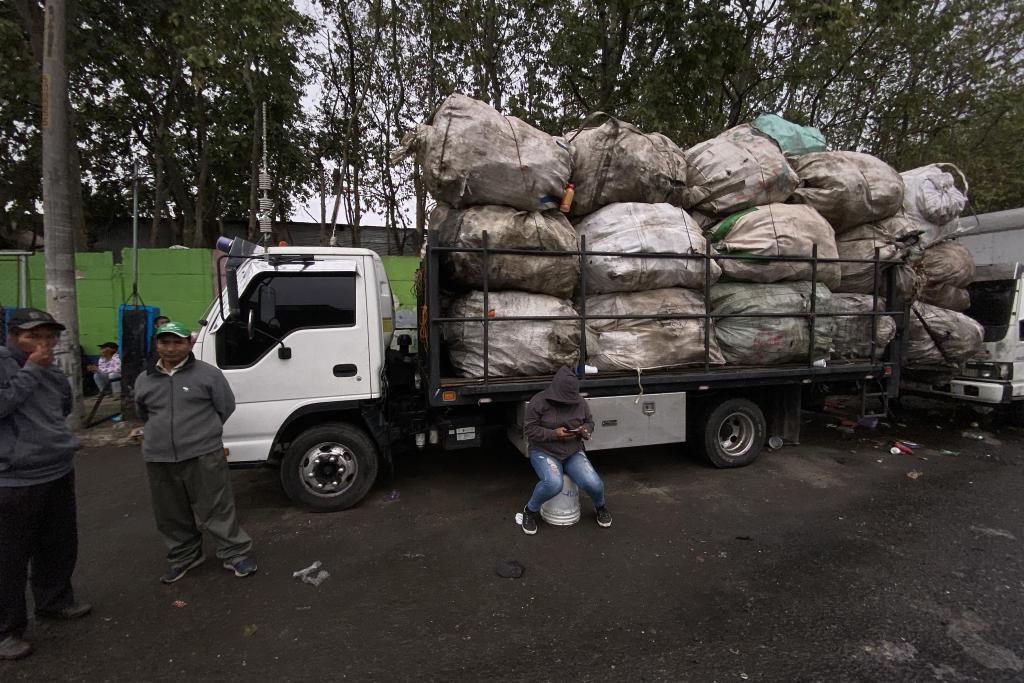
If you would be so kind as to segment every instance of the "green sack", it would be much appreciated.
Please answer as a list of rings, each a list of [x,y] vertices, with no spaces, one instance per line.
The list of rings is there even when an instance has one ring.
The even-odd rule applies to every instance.
[[[775,140],[786,154],[799,155],[827,150],[827,144],[824,136],[818,128],[794,124],[775,114],[762,114],[752,121],[752,126]]]

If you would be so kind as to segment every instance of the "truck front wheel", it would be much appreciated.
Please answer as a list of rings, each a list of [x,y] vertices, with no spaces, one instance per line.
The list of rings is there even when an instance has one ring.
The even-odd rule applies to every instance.
[[[708,413],[704,422],[703,449],[705,455],[712,464],[720,468],[740,467],[752,463],[760,454],[766,435],[766,422],[762,411],[757,404],[747,399],[729,398],[714,406]]]
[[[342,423],[329,423],[308,429],[293,440],[281,463],[280,475],[283,489],[291,500],[315,511],[339,511],[353,506],[362,500],[372,487],[378,473],[378,454],[374,443],[364,431],[351,425]]]

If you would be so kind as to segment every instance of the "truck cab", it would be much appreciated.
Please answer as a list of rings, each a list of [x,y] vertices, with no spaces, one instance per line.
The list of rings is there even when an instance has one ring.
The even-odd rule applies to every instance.
[[[950,395],[963,400],[990,405],[1008,405],[1024,401],[1024,308],[1024,297],[1022,293],[1022,276],[1024,268],[1020,262],[1006,265],[977,266],[975,279],[969,286],[971,305],[964,313],[984,326],[984,352],[967,363],[962,373],[950,381]]]
[[[984,349],[980,354],[967,362],[962,370],[956,374],[938,381],[920,381],[907,383],[906,388],[916,393],[935,395],[966,402],[979,409],[1003,408],[1024,406],[1024,281],[1024,266],[1020,263],[977,266],[974,278],[968,289],[970,296],[970,307],[963,312],[983,326],[984,332]]]
[[[196,357],[223,370],[238,400],[236,410],[224,426],[224,442],[232,465],[261,464],[290,460],[287,479],[282,466],[282,483],[289,494],[314,506],[335,507],[345,500],[361,498],[376,479],[378,454],[367,420],[384,391],[382,371],[393,330],[393,298],[382,260],[368,249],[276,247],[228,260],[228,287],[213,301],[193,350]]]

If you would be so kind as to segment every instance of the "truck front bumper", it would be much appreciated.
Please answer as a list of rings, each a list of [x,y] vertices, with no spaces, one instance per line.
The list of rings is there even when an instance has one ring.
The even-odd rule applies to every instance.
[[[950,382],[948,394],[953,397],[967,401],[988,404],[1006,404],[1016,400],[1024,400],[1024,383],[1016,382],[954,379]]]

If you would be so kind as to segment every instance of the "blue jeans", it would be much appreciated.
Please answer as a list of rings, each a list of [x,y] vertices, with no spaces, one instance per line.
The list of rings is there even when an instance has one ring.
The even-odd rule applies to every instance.
[[[563,471],[592,499],[595,508],[603,507],[605,503],[603,482],[583,451],[579,451],[563,461],[534,448],[530,448],[529,453],[530,461],[540,480],[535,487],[527,506],[530,511],[537,512],[544,503],[560,493],[563,485]]]

